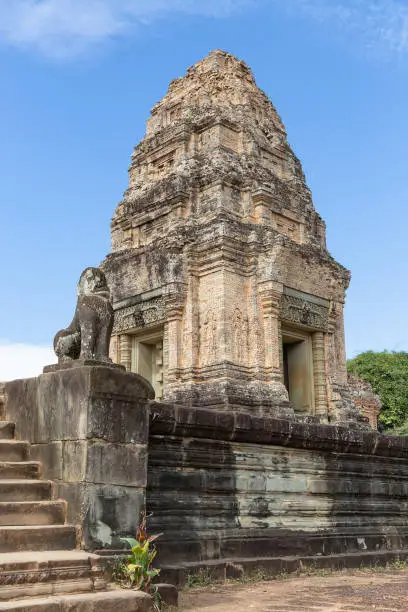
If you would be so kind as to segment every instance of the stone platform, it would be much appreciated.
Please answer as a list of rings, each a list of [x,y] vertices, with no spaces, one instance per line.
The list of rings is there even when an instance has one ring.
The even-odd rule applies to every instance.
[[[151,387],[137,375],[127,374],[118,368],[85,366],[45,374],[39,378],[14,381],[6,385],[7,402],[0,405],[0,610],[28,612],[63,612],[86,611],[111,612],[119,608],[124,612],[153,612],[153,599],[145,593],[118,590],[107,583],[104,564],[99,556],[80,548],[107,545],[121,536],[134,534],[138,520],[138,511],[143,509],[146,476],[147,414],[147,400]],[[106,536],[103,543],[97,538],[100,532]]]
[[[408,554],[408,482],[406,478],[408,463],[408,439],[338,426],[329,426],[257,417],[246,414],[197,410],[156,403],[151,406],[147,501],[151,531],[165,533],[158,543],[160,562],[166,579],[182,583],[187,574],[205,566],[222,576],[259,567],[280,571],[298,567],[301,561],[319,566],[355,566],[364,563],[384,562],[396,557],[405,558]]]
[[[136,533],[139,514],[144,509],[147,462],[148,414],[147,403],[154,393],[149,383],[137,374],[127,373],[117,366],[87,365],[77,366],[74,361],[74,367],[48,372],[36,378],[12,381],[6,385],[8,418],[16,423],[16,437],[29,441],[31,457],[43,465],[42,477],[53,482],[54,496],[68,501],[67,516],[70,523],[81,525],[81,543],[84,548],[94,550],[120,544],[119,537]]]

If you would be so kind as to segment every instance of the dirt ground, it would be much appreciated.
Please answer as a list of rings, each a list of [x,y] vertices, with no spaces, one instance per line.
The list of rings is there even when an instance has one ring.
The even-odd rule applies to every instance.
[[[408,569],[379,572],[358,571],[351,573],[339,573],[326,576],[305,576],[265,582],[246,584],[233,583],[202,588],[186,589],[180,593],[180,612],[298,612],[324,612],[366,612],[372,610],[388,612],[408,610]]]

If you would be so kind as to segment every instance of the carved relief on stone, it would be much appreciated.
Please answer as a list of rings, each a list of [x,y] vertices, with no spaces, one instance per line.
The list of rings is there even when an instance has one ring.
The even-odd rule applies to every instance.
[[[117,310],[114,314],[114,324],[113,333],[120,333],[135,328],[142,328],[157,322],[162,322],[165,317],[165,313],[164,302],[162,298],[156,298],[146,302]]]
[[[190,307],[186,307],[185,313],[183,318],[182,331],[182,361],[185,366],[191,353],[191,327],[189,319],[189,315]]]
[[[193,308],[191,303],[187,303],[183,317],[182,332],[182,362],[185,367],[194,365],[193,364],[194,353],[198,350],[199,341],[198,330],[193,312]]]
[[[281,319],[288,322],[314,328],[326,330],[328,326],[329,316],[329,311],[328,307],[307,300],[296,296],[283,294],[281,302]]]
[[[165,175],[172,170],[175,163],[175,159],[177,155],[177,150],[173,150],[151,161],[150,162],[148,168],[149,178],[160,178]]]
[[[212,127],[210,128],[202,131],[198,136],[198,145],[199,149],[208,145],[213,144],[216,142],[217,131],[217,127]]]
[[[220,144],[225,147],[235,152],[239,152],[239,133],[236,131],[229,128],[225,126],[220,126]]]
[[[218,354],[218,340],[219,330],[218,332],[219,325],[217,313],[213,309],[208,309],[204,315],[203,321],[201,327],[201,351],[202,365],[207,365],[216,361]]]
[[[232,352],[234,361],[241,363],[246,363],[248,355],[248,317],[242,314],[241,309],[237,308],[234,311],[232,321]]]
[[[300,224],[297,222],[283,215],[272,212],[272,223],[276,230],[280,233],[290,238],[296,242],[300,242]]]
[[[163,342],[162,339],[161,341],[156,344],[155,350],[156,364],[155,363],[156,368],[155,385],[156,399],[161,400],[163,397],[164,370]]]

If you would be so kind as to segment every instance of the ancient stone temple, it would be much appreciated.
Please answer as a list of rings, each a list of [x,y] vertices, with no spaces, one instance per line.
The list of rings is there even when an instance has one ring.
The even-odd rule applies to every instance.
[[[359,419],[348,392],[343,323],[343,306],[350,273],[333,259],[326,248],[325,225],[314,208],[301,165],[288,144],[285,129],[274,106],[256,84],[248,65],[225,52],[216,51],[188,70],[185,77],[172,81],[165,97],[152,109],[145,138],[135,147],[129,172],[130,184],[112,219],[112,251],[103,264],[113,293],[115,318],[111,355],[115,361],[147,378],[155,388],[156,398],[184,405],[251,411],[260,415],[315,417],[318,422],[344,422]]]
[[[169,93],[152,111],[145,138],[135,150],[130,170],[130,185],[112,220],[112,250],[100,268],[86,268],[79,279],[73,321],[55,335],[54,347],[59,363],[45,367],[42,376],[0,384],[0,610],[31,612],[81,610],[151,612],[154,602],[148,594],[110,589],[104,574],[105,560],[123,553],[123,537],[134,536],[140,514],[147,511],[149,532],[162,534],[157,542],[161,579],[180,582],[205,566],[214,576],[235,577],[259,568],[268,573],[297,570],[305,565],[339,567],[408,559],[408,437],[383,436],[375,430],[380,404],[368,384],[347,375],[344,348],[343,305],[350,274],[326,251],[324,224],[314,209],[301,167],[287,142],[285,131],[273,105],[257,87],[248,66],[226,53],[217,50],[170,85]]]

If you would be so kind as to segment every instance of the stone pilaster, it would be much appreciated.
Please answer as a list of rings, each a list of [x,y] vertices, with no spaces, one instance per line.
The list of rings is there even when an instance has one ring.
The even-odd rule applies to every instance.
[[[262,308],[264,335],[265,357],[265,371],[270,392],[271,397],[276,404],[276,407],[281,406],[281,410],[275,411],[275,414],[284,418],[291,418],[293,414],[293,410],[289,405],[289,399],[287,390],[284,385],[283,376],[282,337],[281,323],[279,316],[282,291],[274,284],[266,283],[260,286],[259,292]]]
[[[265,369],[267,376],[276,381],[283,382],[282,349],[281,351],[282,340],[281,325],[279,316],[281,293],[272,289],[261,289],[260,294],[262,307],[265,347]]]
[[[314,376],[315,413],[322,421],[327,422],[328,416],[327,394],[325,366],[325,340],[323,331],[313,333],[312,338],[313,364]]]
[[[347,375],[346,356],[345,341],[344,318],[343,309],[344,311],[344,304],[339,302],[336,306],[335,311],[335,341],[336,351],[337,373],[338,384],[347,385]]]
[[[182,334],[182,353],[181,360],[184,377],[188,372],[190,374],[198,368],[199,362],[199,329],[198,286],[199,282],[196,276],[191,274],[187,292],[185,305],[183,311]]]
[[[118,363],[120,362],[119,355],[119,335],[115,335],[111,337],[109,349],[109,357],[112,359],[113,363],[119,364]]]
[[[131,371],[132,363],[132,336],[128,334],[122,334],[119,338],[119,363],[125,367],[127,371]]]
[[[167,380],[170,385],[180,377],[180,372],[182,361],[182,322],[185,299],[185,287],[182,288],[177,285],[168,287],[164,297],[166,312],[165,334],[168,342],[167,367]]]

